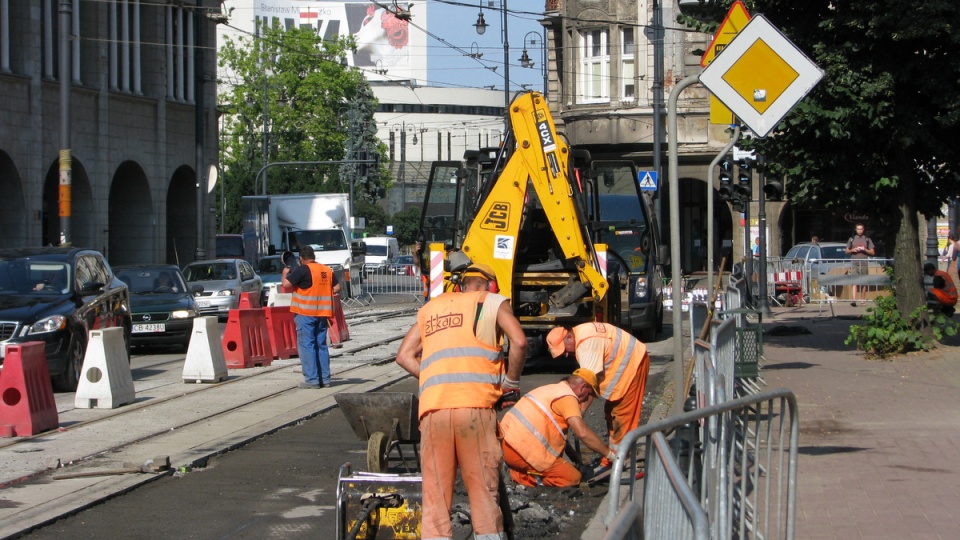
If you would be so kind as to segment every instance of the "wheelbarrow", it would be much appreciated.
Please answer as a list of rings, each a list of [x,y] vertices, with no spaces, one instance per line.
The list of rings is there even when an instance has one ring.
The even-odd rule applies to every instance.
[[[334,396],[339,406],[358,438],[367,441],[367,472],[386,472],[390,456],[395,451],[407,472],[417,471],[419,459],[418,445],[420,438],[418,419],[418,399],[414,394],[398,392],[376,392],[372,393],[339,393]],[[415,458],[412,468],[403,453],[400,445],[411,445]]]

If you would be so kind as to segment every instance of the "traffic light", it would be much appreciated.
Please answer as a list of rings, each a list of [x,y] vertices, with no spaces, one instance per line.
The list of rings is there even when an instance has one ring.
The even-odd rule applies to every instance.
[[[783,201],[784,189],[783,182],[775,179],[776,180],[771,180],[765,183],[763,190],[766,199],[770,201]]]
[[[719,163],[721,170],[719,177],[720,184],[718,192],[721,200],[728,201],[732,199],[734,195],[731,173],[733,166],[732,160],[724,159]]]
[[[752,198],[752,164],[750,159],[743,159],[738,162],[739,173],[738,176],[738,184],[736,190],[737,195],[742,202],[749,202]]]

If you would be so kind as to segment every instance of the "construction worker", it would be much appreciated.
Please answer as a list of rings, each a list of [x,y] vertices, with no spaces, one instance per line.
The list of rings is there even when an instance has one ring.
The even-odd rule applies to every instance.
[[[581,368],[574,371],[572,375],[557,383],[539,387],[524,395],[506,414],[500,422],[503,444],[504,460],[510,470],[511,477],[516,483],[531,487],[538,486],[569,487],[578,485],[582,477],[580,470],[563,457],[569,427],[588,448],[609,459],[615,459],[615,452],[601,441],[600,437],[593,432],[582,418],[583,405],[599,394],[596,375],[591,371]]]
[[[599,395],[606,400],[604,411],[610,445],[615,451],[625,435],[639,425],[647,377],[649,372],[650,361],[646,346],[627,332],[607,323],[583,323],[572,328],[556,327],[548,333],[546,340],[550,354],[554,357],[574,353],[580,367],[596,373],[599,385]],[[609,468],[613,463],[606,455],[601,461],[601,468]]]
[[[936,303],[936,309],[949,317],[953,315],[955,311],[955,306],[958,300],[958,292],[956,286],[948,273],[940,270],[932,263],[927,262],[924,266],[924,274],[933,278],[933,285],[928,292],[928,300]]]
[[[309,389],[319,389],[332,384],[327,339],[329,320],[334,317],[333,304],[333,296],[340,291],[340,286],[331,268],[316,261],[314,250],[311,246],[305,245],[300,248],[301,265],[290,271],[282,278],[282,285],[294,290],[290,310],[294,315],[298,341],[298,349],[304,380],[298,387]]]
[[[472,524],[476,539],[500,539],[504,533],[503,517],[498,504],[499,466],[503,453],[497,435],[496,404],[511,405],[520,398],[519,381],[526,355],[526,337],[506,298],[487,290],[496,275],[488,265],[472,264],[463,272],[461,280],[462,292],[447,292],[433,299],[419,310],[416,322],[407,333],[398,350],[395,362],[419,380],[420,449],[422,480],[422,539],[450,539],[453,534],[450,511],[458,466],[469,498]],[[509,341],[508,364],[504,366],[501,344],[504,334]]]

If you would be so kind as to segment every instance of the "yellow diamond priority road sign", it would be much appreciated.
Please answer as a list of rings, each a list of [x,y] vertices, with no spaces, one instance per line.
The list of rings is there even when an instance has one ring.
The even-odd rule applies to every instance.
[[[777,124],[822,78],[823,72],[787,38],[762,15],[756,15],[699,76],[700,82],[709,90],[759,137],[765,137]]]

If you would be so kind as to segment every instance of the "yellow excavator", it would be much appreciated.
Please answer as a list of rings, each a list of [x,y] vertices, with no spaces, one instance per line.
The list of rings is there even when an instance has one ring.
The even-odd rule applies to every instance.
[[[515,314],[532,340],[530,350],[533,355],[542,347],[542,337],[555,325],[574,325],[595,320],[620,324],[621,282],[627,280],[625,264],[618,264],[619,255],[608,256],[605,244],[593,244],[587,213],[591,198],[586,181],[589,158],[578,168],[572,168],[571,148],[559,136],[545,98],[538,91],[518,94],[509,106],[509,128],[502,147],[468,152],[463,162],[434,162],[420,224],[420,240],[427,253],[421,256],[423,275],[432,277],[425,285],[431,297],[456,287],[462,271],[472,263],[484,263],[494,270],[500,294],[509,297]]]

